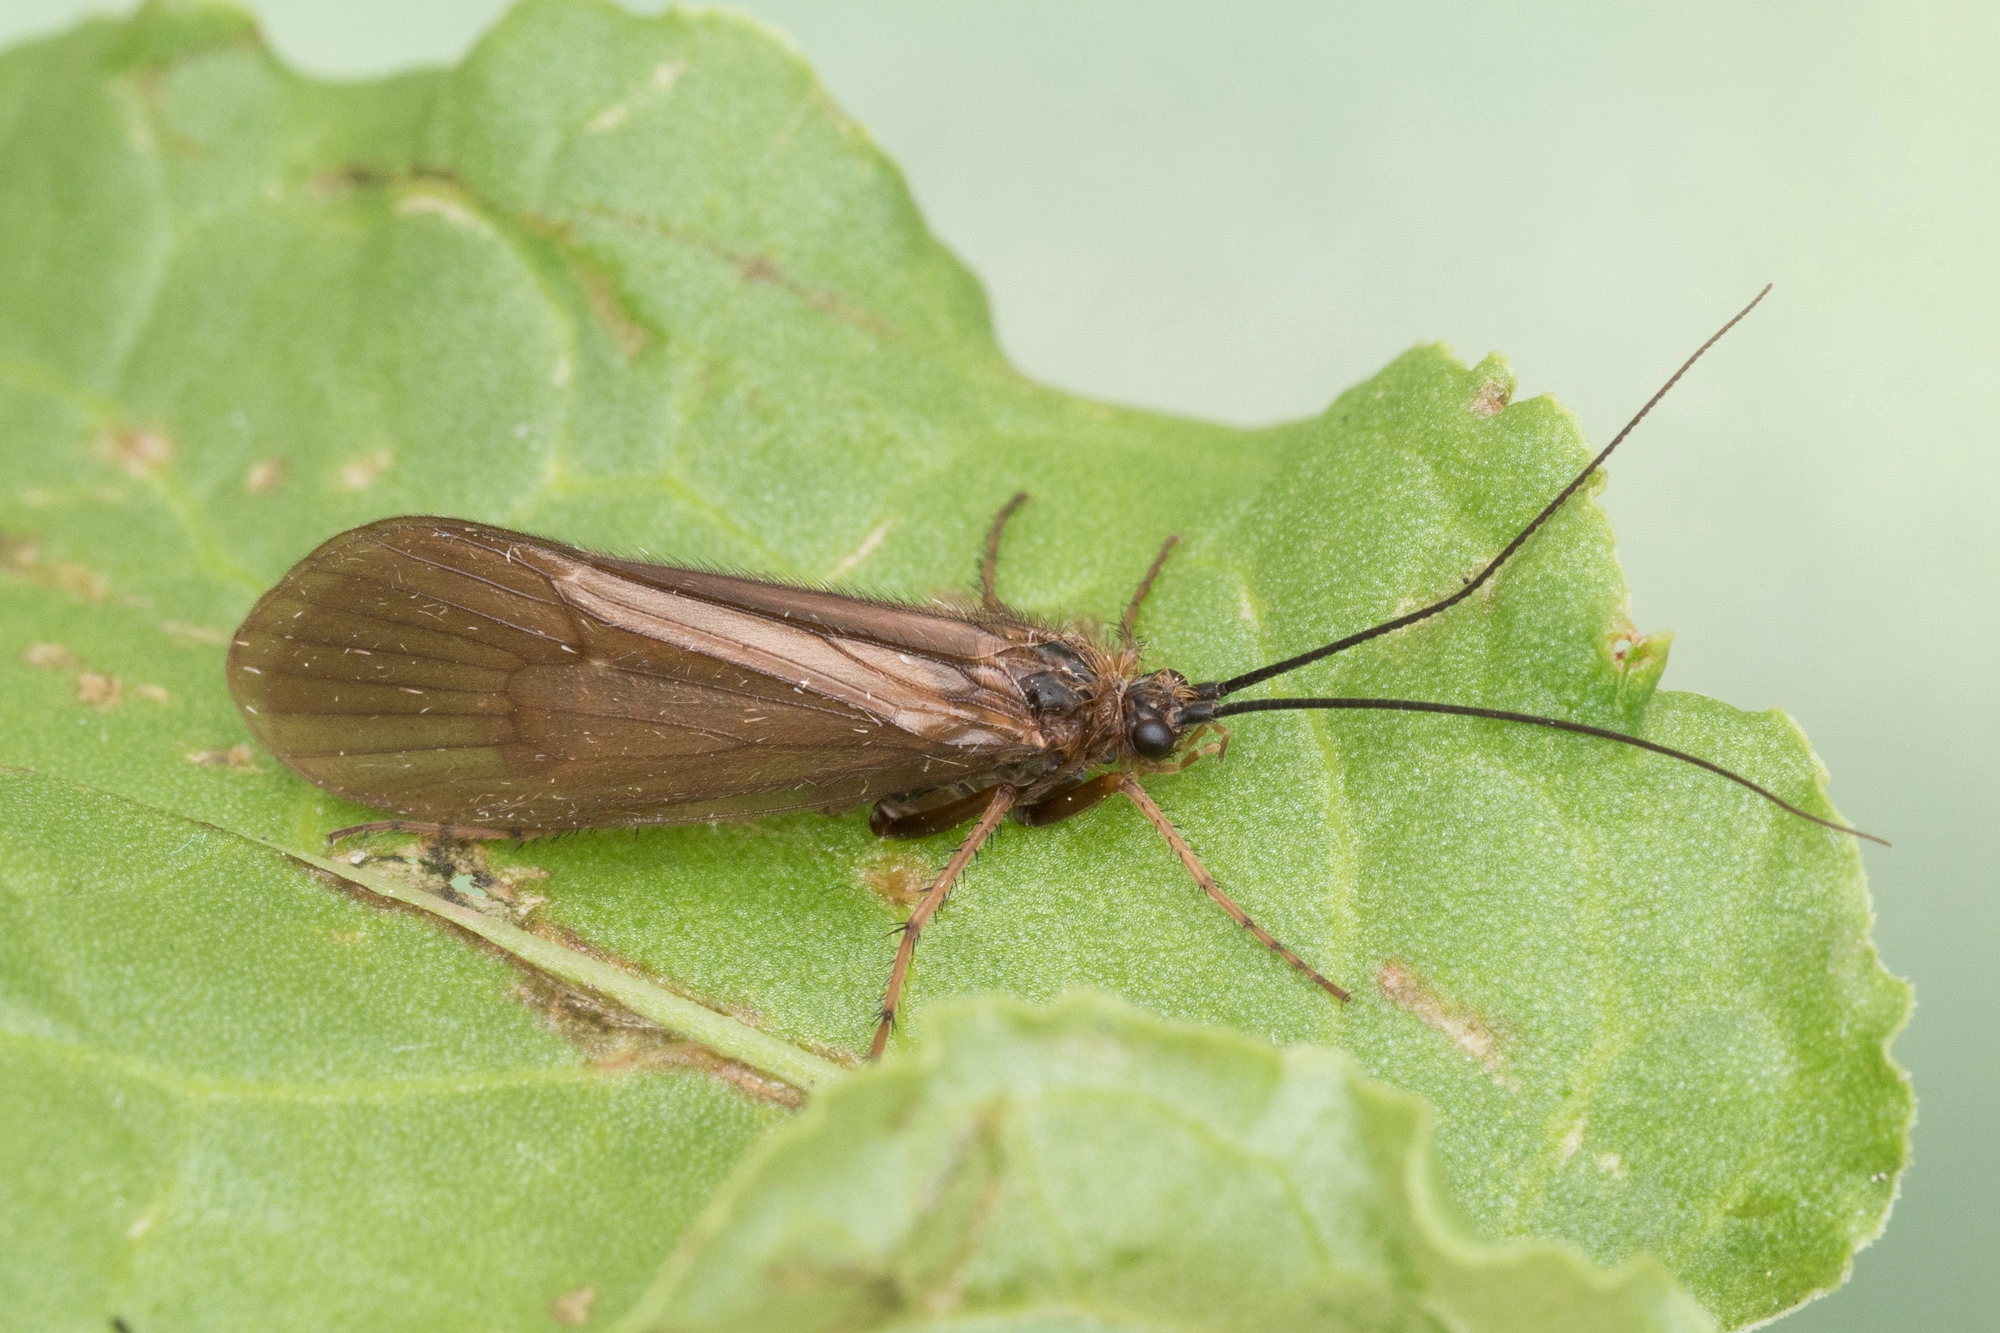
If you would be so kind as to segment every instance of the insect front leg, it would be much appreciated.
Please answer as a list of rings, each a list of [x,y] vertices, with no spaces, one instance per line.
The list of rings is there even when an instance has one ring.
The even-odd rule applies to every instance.
[[[997,561],[1002,536],[1008,520],[1017,509],[1028,501],[1029,495],[1025,491],[1015,493],[995,515],[988,532],[981,567],[981,586],[982,606],[989,612],[1005,610],[996,593]]]
[[[1350,993],[1324,976],[1259,925],[1223,891],[1184,838],[1131,774],[1116,774],[1117,788],[1133,802],[1175,853],[1200,888],[1242,927],[1283,960],[1343,1003],[1351,999]]]
[[[1179,535],[1170,535],[1165,541],[1129,601],[1120,623],[1121,640],[1128,649],[1136,644],[1136,626],[1139,613],[1169,555],[1180,540]]]
[[[1001,784],[994,788],[984,814],[933,883],[901,929],[902,935],[888,981],[876,1031],[868,1054],[871,1060],[880,1058],[886,1048],[916,944],[924,926],[942,905],[952,888],[981,846],[993,833],[1014,803],[1017,793],[1011,785]]]

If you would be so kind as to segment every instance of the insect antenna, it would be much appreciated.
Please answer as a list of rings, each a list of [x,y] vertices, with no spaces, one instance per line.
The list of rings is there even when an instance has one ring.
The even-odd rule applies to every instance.
[[[1568,720],[1482,707],[1413,700],[1332,697],[1263,699],[1217,704],[1196,704],[1183,711],[1183,720],[1194,724],[1242,713],[1314,709],[1398,711],[1449,715],[1538,726],[1627,745],[1693,765],[1742,786],[1789,813],[1833,830],[1889,847],[1887,839],[1808,812],[1747,777],[1699,756],[1631,735]]]
[[[1461,602],[1489,580],[1568,499],[1576,492],[1699,359],[1766,297],[1772,287],[1768,283],[1755,298],[1702,344],[1660,388],[1586,467],[1520,531],[1495,558],[1457,591],[1425,607],[1346,636],[1315,649],[1226,680],[1197,686],[1205,698],[1216,700],[1438,614]]]

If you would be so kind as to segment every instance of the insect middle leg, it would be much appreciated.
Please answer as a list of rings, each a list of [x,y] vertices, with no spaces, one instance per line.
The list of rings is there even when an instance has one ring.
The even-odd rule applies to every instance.
[[[869,1059],[878,1059],[885,1050],[917,942],[926,923],[943,904],[950,891],[982,845],[997,828],[1015,802],[1016,789],[1002,783],[992,790],[986,809],[973,831],[967,836],[901,928],[901,938],[888,981],[876,1031],[869,1052]]]

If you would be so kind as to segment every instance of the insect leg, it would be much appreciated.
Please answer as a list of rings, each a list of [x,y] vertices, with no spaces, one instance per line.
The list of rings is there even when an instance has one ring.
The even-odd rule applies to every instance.
[[[431,822],[398,819],[372,822],[338,829],[326,835],[329,847],[346,838],[384,832],[405,832],[440,838],[450,841],[516,841],[542,834],[545,830],[521,828],[498,829],[485,827],[442,824]]]
[[[988,788],[936,807],[910,812],[899,812],[890,801],[877,802],[870,815],[870,831],[878,837],[896,839],[910,839],[928,836],[957,827],[978,815],[992,798],[993,789]]]
[[[993,833],[1014,803],[1016,792],[1011,785],[1001,784],[994,789],[985,813],[930,887],[902,928],[902,935],[888,981],[876,1031],[869,1052],[869,1059],[878,1059],[885,1051],[916,944],[924,926],[942,905],[949,892],[982,845]]]
[[[1015,820],[1024,825],[1034,827],[1056,823],[1079,814],[1121,791],[1122,773],[1112,772],[1064,788],[1031,805],[1020,807],[1014,813]]]
[[[1168,844],[1200,887],[1235,921],[1286,962],[1343,1003],[1351,998],[1349,992],[1329,980],[1256,923],[1244,910],[1225,894],[1186,841],[1131,774],[1119,774],[1118,788],[1135,804]]]
[[[1121,641],[1129,648],[1135,641],[1136,623],[1142,604],[1148,595],[1168,556],[1180,540],[1179,535],[1171,535],[1165,541],[1131,598],[1120,622]]]
[[[982,606],[989,611],[1003,610],[1003,605],[996,596],[997,563],[1000,544],[1005,525],[1014,512],[1030,499],[1024,491],[1015,493],[999,510],[992,521],[986,540],[981,567],[981,584]]]

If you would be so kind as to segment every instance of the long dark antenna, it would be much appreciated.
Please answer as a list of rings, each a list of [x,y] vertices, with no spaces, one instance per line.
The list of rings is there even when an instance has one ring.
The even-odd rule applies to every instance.
[[[1197,686],[1206,698],[1220,698],[1441,613],[1465,599],[1490,579],[1582,485],[1704,354],[1763,300],[1772,288],[1768,283],[1755,298],[1701,345],[1594,458],[1493,560],[1456,592],[1432,604],[1302,654],[1266,666],[1222,682]]]
[[[1441,714],[1539,726],[1628,745],[1687,763],[1743,786],[1791,814],[1833,830],[1889,847],[1888,840],[1803,810],[1754,781],[1704,758],[1644,739],[1574,721],[1482,707],[1413,700],[1332,697],[1263,699],[1219,704],[1197,703],[1183,710],[1182,721],[1192,725],[1236,714],[1311,709],[1374,710]]]

